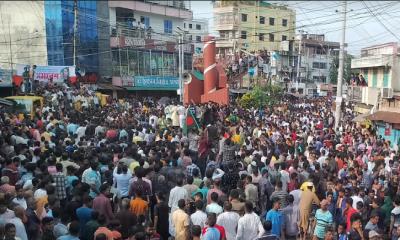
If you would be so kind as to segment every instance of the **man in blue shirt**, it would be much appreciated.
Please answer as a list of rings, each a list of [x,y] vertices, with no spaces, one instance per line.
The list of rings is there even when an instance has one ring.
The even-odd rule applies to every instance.
[[[207,220],[208,226],[204,228],[203,233],[203,239],[206,240],[220,240],[221,238],[221,234],[219,230],[215,227],[216,221],[216,214],[214,213],[208,213]]]
[[[272,198],[273,204],[273,208],[267,212],[266,219],[267,221],[271,221],[272,225],[272,228],[271,233],[276,235],[279,237],[281,237],[283,229],[283,223],[284,223],[282,214],[279,210],[281,205],[280,202],[279,198],[274,198],[273,200]]]

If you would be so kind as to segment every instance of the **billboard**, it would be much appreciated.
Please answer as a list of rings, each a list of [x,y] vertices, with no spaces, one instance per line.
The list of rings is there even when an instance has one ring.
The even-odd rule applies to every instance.
[[[51,79],[55,82],[63,82],[68,79],[68,77],[76,79],[75,70],[75,66],[36,66],[36,68],[34,71],[34,80],[43,81],[48,81]],[[23,76],[23,72],[24,74],[26,68],[30,69],[30,70],[34,69],[29,65],[19,64],[17,64],[17,75],[19,76]]]

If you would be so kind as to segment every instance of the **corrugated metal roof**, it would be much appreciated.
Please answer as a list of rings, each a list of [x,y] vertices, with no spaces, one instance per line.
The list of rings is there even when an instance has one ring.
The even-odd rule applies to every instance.
[[[400,124],[400,113],[394,112],[383,111],[379,111],[367,117],[367,119],[369,119],[373,121],[382,121],[388,123],[396,124]]]

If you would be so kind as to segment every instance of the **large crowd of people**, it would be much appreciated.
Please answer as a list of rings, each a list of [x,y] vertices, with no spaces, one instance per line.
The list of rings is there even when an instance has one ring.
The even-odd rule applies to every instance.
[[[351,106],[344,112],[338,128],[334,130],[334,121],[331,98],[304,99],[291,96],[283,97],[278,105],[261,109],[244,109],[234,103],[228,106],[219,106],[213,103],[187,106],[174,102],[164,105],[155,99],[128,99],[108,101],[108,105],[101,107],[94,94],[88,90],[51,86],[37,91],[46,98],[44,107],[36,109],[34,116],[26,116],[22,119],[11,113],[0,110],[0,154],[1,174],[0,197],[0,239],[42,240],[59,240],[174,239],[178,240],[199,239],[210,240],[337,239],[341,240],[378,239],[398,240],[400,236],[399,147],[379,136],[373,127],[352,122]],[[194,122],[185,124],[185,118],[190,114]]]

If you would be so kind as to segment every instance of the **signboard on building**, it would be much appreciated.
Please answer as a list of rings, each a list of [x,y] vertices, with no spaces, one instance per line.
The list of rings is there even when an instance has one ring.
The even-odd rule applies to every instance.
[[[281,41],[280,46],[280,50],[283,51],[289,51],[289,41],[287,40],[285,41]]]
[[[36,66],[36,68],[34,71],[34,79],[40,81],[48,81],[51,79],[55,82],[63,82],[63,81],[68,79],[68,77],[76,77],[75,72],[75,67],[73,66]],[[29,65],[19,64],[17,64],[17,75],[22,77],[26,67],[30,67]]]
[[[0,69],[0,87],[12,87],[12,71],[7,69]]]
[[[178,52],[179,50],[179,46],[176,42],[168,41],[160,41],[152,39],[137,38],[131,37],[126,37],[123,36],[119,37],[112,37],[110,41],[111,41],[111,47],[119,47],[121,48],[126,47],[139,48],[156,50],[163,51],[174,52]],[[193,53],[194,51],[194,45],[192,44],[184,44],[183,46],[184,52],[189,53]]]
[[[178,89],[179,87],[179,79],[178,77],[170,76],[135,76],[134,79],[134,87],[137,88],[141,88],[156,89],[154,90],[161,89]]]

